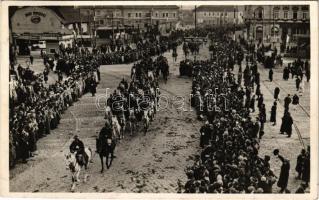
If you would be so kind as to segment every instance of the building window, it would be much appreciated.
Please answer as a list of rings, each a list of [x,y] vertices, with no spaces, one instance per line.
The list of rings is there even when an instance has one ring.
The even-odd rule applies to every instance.
[[[165,13],[162,14],[163,18],[165,17]]]
[[[258,18],[261,19],[263,18],[263,15],[262,10],[259,10],[258,14]]]
[[[136,17],[138,17],[138,13],[136,13]]]
[[[173,17],[175,18],[176,17],[176,13],[173,13]]]
[[[288,12],[286,10],[284,13],[284,19],[287,19],[288,17]]]
[[[274,19],[278,19],[279,17],[279,13],[280,12],[276,11],[274,13]]]
[[[309,6],[305,5],[306,6],[302,6],[301,9],[303,11],[309,11]]]
[[[168,17],[168,13],[166,13],[166,17]]]
[[[158,12],[156,12],[155,16],[158,17]]]
[[[225,15],[227,18],[227,14],[228,14],[226,11]]]
[[[298,16],[298,15],[297,11],[294,11],[293,14],[293,19],[296,20]]]
[[[220,16],[223,16],[223,13],[221,13]]]
[[[214,12],[213,11],[212,16],[214,16]]]
[[[307,19],[307,14],[308,16],[307,12],[304,12],[302,16],[303,16],[303,19]]]
[[[97,10],[96,13],[96,15],[100,15],[100,10]]]
[[[139,17],[141,17],[141,13],[139,13]]]
[[[128,13],[128,18],[131,18],[131,13]]]

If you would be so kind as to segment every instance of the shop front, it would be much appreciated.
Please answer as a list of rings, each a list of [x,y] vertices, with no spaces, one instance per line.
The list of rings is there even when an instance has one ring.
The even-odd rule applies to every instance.
[[[34,51],[42,51],[48,54],[52,54],[58,51],[59,45],[61,43],[67,46],[71,45],[74,38],[73,32],[65,27],[63,23],[63,19],[59,16],[52,10],[48,8],[40,7],[25,7],[17,10],[14,14],[11,19],[12,31],[13,39],[13,43],[16,47],[19,55],[30,55]]]

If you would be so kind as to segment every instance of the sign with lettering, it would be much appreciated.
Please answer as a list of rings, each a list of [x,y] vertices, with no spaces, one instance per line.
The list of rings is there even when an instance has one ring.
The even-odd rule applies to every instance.
[[[30,20],[31,20],[32,23],[37,24],[41,22],[41,17],[46,17],[46,14],[42,12],[32,11],[34,12],[29,12],[25,13],[25,17],[29,17],[31,16]]]

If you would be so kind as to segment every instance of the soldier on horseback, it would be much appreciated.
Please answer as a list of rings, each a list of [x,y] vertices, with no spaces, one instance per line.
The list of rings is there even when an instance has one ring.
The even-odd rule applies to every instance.
[[[105,171],[104,170],[103,159],[103,157],[106,157],[106,165],[108,169],[111,166],[113,158],[115,158],[114,151],[116,145],[116,141],[113,135],[112,124],[107,121],[106,121],[105,125],[101,130],[97,139],[96,144],[97,153],[99,154],[101,161],[102,168],[101,172]],[[111,154],[111,161],[109,164],[108,162],[109,154]]]
[[[79,156],[81,156],[81,154],[84,158],[84,161],[87,161],[88,160],[88,156],[85,151],[84,144],[78,137],[78,135],[76,135],[75,134],[74,139],[69,148],[71,153],[75,153],[76,151],[76,157],[78,161]]]

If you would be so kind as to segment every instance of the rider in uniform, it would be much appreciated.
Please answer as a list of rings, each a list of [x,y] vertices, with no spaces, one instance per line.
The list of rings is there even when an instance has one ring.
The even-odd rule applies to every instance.
[[[77,135],[76,136],[75,134],[74,139],[69,148],[70,148],[70,152],[72,153],[76,152],[76,157],[77,159],[79,155],[83,155],[86,161],[87,159],[88,161],[88,156],[85,152],[84,143],[79,139]]]
[[[102,150],[101,147],[103,143],[107,143],[107,139],[112,139],[113,142],[112,131],[112,126],[110,122],[108,121],[106,121],[105,125],[101,130],[99,134],[99,137],[97,139],[97,143],[96,148],[98,153],[99,152]],[[115,157],[114,154],[113,157]]]

